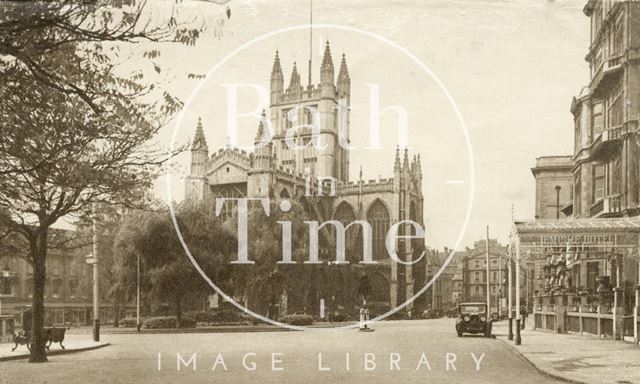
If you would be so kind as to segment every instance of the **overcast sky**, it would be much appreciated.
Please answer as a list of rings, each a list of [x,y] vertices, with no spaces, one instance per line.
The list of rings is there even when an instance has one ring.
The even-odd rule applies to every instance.
[[[423,165],[427,243],[434,247],[454,246],[460,236],[460,249],[484,236],[486,224],[491,227],[491,235],[504,243],[509,236],[512,203],[517,219],[532,219],[534,215],[534,184],[530,169],[538,155],[572,154],[573,132],[569,106],[572,99],[588,81],[588,68],[584,60],[589,38],[588,18],[582,13],[583,1],[515,0],[369,1],[341,0],[337,1],[315,0],[314,5],[314,24],[332,24],[356,28],[385,38],[413,54],[431,70],[449,92],[465,121],[474,162],[472,167],[464,131],[442,89],[416,62],[392,45],[354,31],[320,28],[313,31],[313,81],[318,83],[322,44],[330,40],[337,74],[341,53],[346,53],[352,84],[351,138],[360,148],[350,152],[352,180],[362,164],[365,179],[392,177],[394,148],[397,143],[397,119],[393,111],[382,116],[383,149],[365,150],[369,133],[370,83],[380,86],[380,108],[398,104],[408,112],[410,155],[421,153]],[[205,81],[189,106],[180,125],[172,124],[162,131],[160,139],[168,145],[175,128],[178,143],[193,138],[197,117],[203,118],[210,152],[226,144],[227,101],[227,83],[256,83],[267,87],[275,50],[279,50],[287,86],[294,59],[306,84],[310,31],[299,29],[262,39],[231,57]],[[216,36],[213,26],[209,27],[195,47],[171,46],[163,48],[162,64],[171,91],[186,102],[200,81],[187,78],[186,73],[205,74],[235,49],[263,35],[284,28],[309,24],[309,5],[307,1],[233,1],[229,3],[233,15],[219,28],[223,36]],[[179,11],[184,15],[197,15],[210,25],[221,19],[224,7],[202,2],[185,0]],[[184,172],[171,178],[173,200],[183,199],[183,179],[188,168],[189,155],[178,158]],[[255,135],[256,118],[238,119],[240,144],[249,144]],[[257,108],[256,93],[246,88],[239,93],[239,111],[244,112]],[[475,175],[473,206],[465,233],[461,234],[469,202],[472,168]],[[167,198],[164,180],[156,187],[158,195]]]

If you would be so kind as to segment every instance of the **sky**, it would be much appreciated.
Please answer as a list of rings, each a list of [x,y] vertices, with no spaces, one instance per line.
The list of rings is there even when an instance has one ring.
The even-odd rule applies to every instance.
[[[409,155],[420,153],[422,161],[426,241],[429,246],[463,249],[484,236],[488,224],[491,236],[506,244],[511,224],[512,207],[517,220],[531,220],[534,216],[534,180],[530,170],[537,156],[572,153],[573,129],[569,107],[572,99],[588,81],[588,68],[584,59],[589,41],[588,19],[582,12],[584,1],[521,0],[435,0],[429,1],[385,0],[364,2],[355,0],[313,1],[313,82],[319,82],[319,65],[324,44],[329,39],[337,74],[341,54],[346,54],[352,85],[351,139],[360,148],[350,151],[352,180],[362,165],[365,180],[393,176],[393,158],[398,140],[398,120],[396,112],[384,113],[380,119],[383,149],[367,149],[370,125],[371,83],[380,87],[380,107],[399,106],[407,112]],[[222,15],[226,7],[199,1],[185,1],[177,9],[184,18],[196,17],[208,26],[195,46],[164,45],[160,61],[167,89],[187,103],[179,125],[177,118],[160,132],[159,140],[166,145],[188,142],[194,135],[197,119],[202,117],[210,153],[226,144],[230,84],[258,84],[268,87],[275,50],[279,52],[287,86],[294,59],[306,85],[310,41],[307,27],[278,33],[281,29],[309,25],[309,3],[305,1],[230,1],[231,19]],[[177,158],[180,169],[170,176],[171,199],[181,201],[190,158],[188,153]],[[238,119],[238,144],[250,144],[255,135],[258,118],[245,117]],[[260,107],[256,91],[249,87],[239,87],[238,110],[246,113]],[[168,198],[165,179],[159,181],[155,189],[159,197]],[[187,74],[204,75],[218,64],[219,68],[204,80],[189,78]],[[150,2],[150,10],[159,10],[170,2]],[[464,130],[455,108],[467,126]],[[249,45],[235,54],[229,55],[243,45]],[[339,28],[322,28],[328,23]]]

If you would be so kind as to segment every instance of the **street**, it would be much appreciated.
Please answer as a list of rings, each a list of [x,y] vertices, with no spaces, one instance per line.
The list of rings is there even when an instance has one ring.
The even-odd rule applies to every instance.
[[[98,350],[51,357],[48,364],[29,364],[25,360],[0,363],[0,383],[115,383],[138,382],[146,383],[205,382],[240,383],[357,383],[390,382],[406,383],[445,382],[472,383],[537,383],[558,382],[539,372],[500,340],[477,337],[457,338],[453,319],[432,320],[382,322],[375,325],[375,332],[361,332],[354,330],[331,332],[282,332],[205,334],[197,333],[171,334],[105,334],[102,339],[113,345]]]

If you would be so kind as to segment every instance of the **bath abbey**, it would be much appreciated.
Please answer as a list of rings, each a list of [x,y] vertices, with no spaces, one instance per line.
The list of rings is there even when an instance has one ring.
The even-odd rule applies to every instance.
[[[277,51],[270,76],[270,104],[257,128],[254,151],[248,152],[228,145],[210,153],[205,137],[203,124],[199,120],[191,146],[191,171],[185,182],[185,198],[187,202],[213,201],[217,198],[263,197],[273,199],[289,199],[299,201],[309,215],[321,223],[334,219],[345,225],[358,220],[365,221],[371,226],[371,248],[374,264],[362,265],[362,230],[355,224],[346,231],[347,260],[357,260],[348,264],[337,265],[330,260],[335,260],[335,238],[321,242],[321,258],[325,263],[319,273],[321,279],[328,279],[317,292],[306,292],[306,299],[300,299],[301,292],[283,292],[278,301],[279,315],[304,310],[316,312],[312,307],[322,299],[346,311],[355,310],[361,305],[362,297],[359,291],[363,284],[367,286],[366,303],[381,313],[406,301],[425,283],[425,259],[412,264],[425,250],[424,239],[397,239],[396,250],[401,263],[390,258],[385,243],[387,232],[394,223],[411,220],[423,226],[423,202],[421,161],[419,155],[411,156],[405,148],[396,148],[395,158],[388,158],[389,179],[363,180],[361,167],[357,177],[353,177],[348,149],[350,126],[349,111],[351,82],[345,54],[341,59],[336,78],[330,46],[327,42],[321,63],[319,84],[303,85],[295,62],[287,86]],[[400,225],[398,235],[410,237],[415,227]],[[227,219],[233,215],[232,205],[226,204],[220,215]],[[419,299],[407,308],[422,305]],[[309,196],[309,184],[313,186],[314,196]],[[385,161],[375,165],[382,169]]]

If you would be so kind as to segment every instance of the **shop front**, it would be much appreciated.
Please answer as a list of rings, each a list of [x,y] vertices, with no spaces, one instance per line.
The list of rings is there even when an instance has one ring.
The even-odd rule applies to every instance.
[[[532,307],[535,329],[563,333],[569,332],[594,334],[604,338],[638,340],[638,319],[640,287],[638,278],[640,274],[639,252],[640,238],[640,218],[606,219],[542,220],[528,222],[515,222],[512,236],[515,258],[533,264],[534,301]]]

